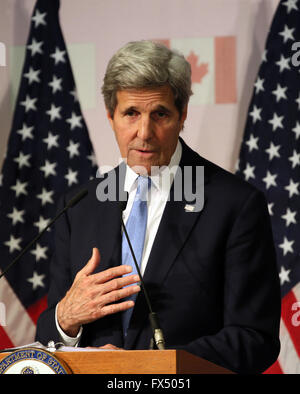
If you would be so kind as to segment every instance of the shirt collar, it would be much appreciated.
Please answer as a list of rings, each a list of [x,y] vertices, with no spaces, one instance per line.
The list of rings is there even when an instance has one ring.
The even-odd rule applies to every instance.
[[[170,189],[172,183],[182,155],[182,146],[179,140],[178,141],[176,148],[171,158],[170,162],[168,166],[162,166],[157,173],[150,177],[153,184],[157,189],[163,193],[169,193]],[[124,186],[124,190],[129,193],[136,188],[136,181],[138,177],[138,174],[132,170],[133,169],[126,164],[126,172]]]

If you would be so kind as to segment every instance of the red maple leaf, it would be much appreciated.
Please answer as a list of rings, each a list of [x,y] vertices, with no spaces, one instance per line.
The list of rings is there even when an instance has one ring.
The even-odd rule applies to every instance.
[[[198,61],[199,59],[197,55],[196,55],[192,50],[190,54],[187,58],[187,59],[191,65],[192,73],[192,82],[201,83],[201,82],[203,78],[208,72],[208,63],[200,63],[198,66]]]

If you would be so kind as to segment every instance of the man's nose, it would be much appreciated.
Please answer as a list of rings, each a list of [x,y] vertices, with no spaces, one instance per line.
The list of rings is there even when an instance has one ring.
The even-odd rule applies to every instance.
[[[143,117],[142,115],[138,126],[138,137],[143,140],[148,140],[152,137],[153,133],[153,126],[152,121],[150,116],[144,115]]]

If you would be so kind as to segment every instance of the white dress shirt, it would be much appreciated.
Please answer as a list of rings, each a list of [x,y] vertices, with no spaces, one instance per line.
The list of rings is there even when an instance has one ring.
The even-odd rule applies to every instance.
[[[151,188],[147,198],[148,212],[147,227],[145,237],[144,247],[140,270],[142,275],[144,274],[148,260],[157,231],[168,199],[171,186],[182,155],[182,147],[179,139],[177,146],[168,166],[161,167],[155,174],[151,174]],[[124,189],[128,194],[128,200],[126,208],[123,213],[123,220],[126,225],[134,200],[137,188],[137,182],[138,174],[133,171],[128,165],[127,165],[124,185]],[[82,332],[82,326],[76,338],[70,337],[65,334],[60,327],[57,320],[57,307],[55,316],[56,320],[56,325],[61,337],[61,341],[68,346],[76,346],[79,342]]]

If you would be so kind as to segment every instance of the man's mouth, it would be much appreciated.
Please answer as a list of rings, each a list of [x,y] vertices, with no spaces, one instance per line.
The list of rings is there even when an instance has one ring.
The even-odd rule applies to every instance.
[[[154,154],[155,152],[154,150],[150,149],[134,149],[135,151],[144,156],[148,156]]]
[[[154,153],[154,151],[138,150],[137,151],[141,158],[142,157],[146,159],[152,157]]]

